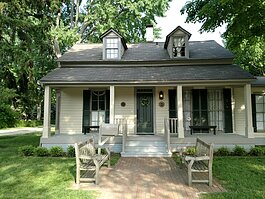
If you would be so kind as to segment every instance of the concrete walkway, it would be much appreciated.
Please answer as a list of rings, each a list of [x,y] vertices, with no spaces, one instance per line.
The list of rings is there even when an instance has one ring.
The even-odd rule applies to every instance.
[[[91,184],[81,183],[81,189],[98,190],[96,191],[102,192],[98,199],[154,199],[174,199],[195,198],[199,198],[200,193],[217,192],[221,192],[225,191],[221,186],[221,185],[214,180],[212,188],[205,184],[193,184],[192,188],[187,185],[187,173],[185,169],[179,168],[171,158],[121,158],[115,167],[111,169],[105,168],[103,167],[100,172],[100,181],[98,186]]]
[[[0,130],[0,136],[16,135],[26,134],[29,133],[38,132],[42,132],[43,128],[41,127],[23,127],[21,128],[13,128]]]

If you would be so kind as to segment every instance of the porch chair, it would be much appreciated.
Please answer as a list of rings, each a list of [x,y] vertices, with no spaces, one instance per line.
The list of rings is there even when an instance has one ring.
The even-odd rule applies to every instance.
[[[79,187],[81,181],[86,182],[95,181],[95,184],[98,184],[99,180],[99,172],[100,168],[103,164],[107,164],[108,167],[110,167],[110,150],[107,148],[100,146],[96,150],[94,143],[94,138],[92,137],[87,141],[79,143],[75,143],[76,164],[76,183]],[[102,148],[105,148],[106,152],[106,154],[101,154],[100,150],[98,150]]]

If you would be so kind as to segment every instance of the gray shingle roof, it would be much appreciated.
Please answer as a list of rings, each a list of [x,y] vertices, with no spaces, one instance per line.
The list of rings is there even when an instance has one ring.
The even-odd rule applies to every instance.
[[[155,82],[159,83],[186,82],[194,80],[206,81],[211,80],[232,80],[253,79],[253,76],[236,65],[192,65],[188,66],[167,66],[127,67],[126,66],[117,68],[118,67],[102,67],[74,68],[58,68],[51,72],[40,80],[43,83],[69,83],[73,82],[78,83],[108,82],[114,83],[139,82]]]
[[[260,76],[256,77],[256,79],[252,84],[252,86],[265,86],[265,77],[263,76]]]
[[[138,61],[161,60],[169,60],[170,58],[167,52],[164,48],[164,42],[151,42],[153,43],[148,43],[132,44],[128,45],[128,48],[125,52],[121,60],[122,61]],[[227,58],[234,58],[233,54],[224,48],[214,41],[210,39],[210,41],[189,41],[190,51],[190,59],[206,59]],[[59,61],[102,61],[102,44],[76,44],[66,53],[57,60]]]

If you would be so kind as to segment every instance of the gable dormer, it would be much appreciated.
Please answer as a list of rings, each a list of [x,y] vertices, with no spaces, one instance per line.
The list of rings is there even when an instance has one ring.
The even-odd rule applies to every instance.
[[[171,33],[167,35],[166,40],[164,46],[165,50],[166,48],[170,57],[171,58],[189,58],[189,40],[191,36],[191,33],[190,33],[181,27],[179,25],[178,27],[174,29]]]
[[[127,46],[125,40],[118,32],[111,28],[102,34],[100,38],[103,40],[103,60],[120,60],[126,49],[127,51]]]

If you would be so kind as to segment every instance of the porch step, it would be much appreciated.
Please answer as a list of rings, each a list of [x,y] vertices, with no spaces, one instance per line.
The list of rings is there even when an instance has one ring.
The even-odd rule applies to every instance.
[[[171,157],[171,153],[167,151],[166,146],[166,144],[164,140],[164,137],[160,136],[156,136],[152,135],[153,136],[147,135],[148,136],[143,135],[139,136],[140,135],[136,136],[128,136],[126,142],[125,148],[125,152],[122,152],[121,155],[123,157]]]

